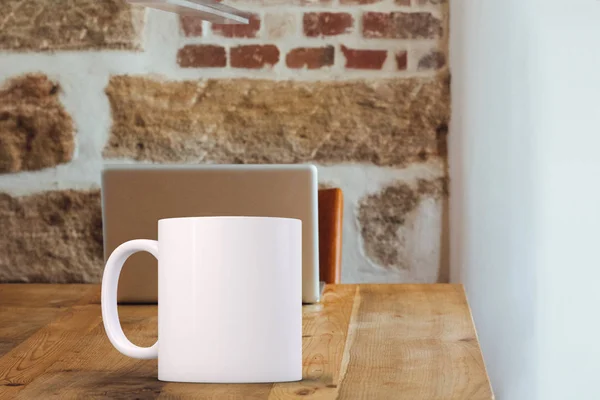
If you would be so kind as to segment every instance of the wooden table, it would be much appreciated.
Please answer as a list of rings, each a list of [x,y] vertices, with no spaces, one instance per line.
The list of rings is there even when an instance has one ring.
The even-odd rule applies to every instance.
[[[493,397],[463,288],[458,285],[337,285],[327,287],[323,304],[304,307],[303,334],[303,381],[292,383],[228,385],[218,384],[180,384],[157,381],[157,360],[132,360],[118,353],[106,338],[101,320],[99,287],[91,285],[0,285],[0,398],[147,398],[252,399],[443,399],[478,400]],[[157,338],[157,306],[121,306],[119,310],[125,332],[134,343],[145,346],[152,344]]]

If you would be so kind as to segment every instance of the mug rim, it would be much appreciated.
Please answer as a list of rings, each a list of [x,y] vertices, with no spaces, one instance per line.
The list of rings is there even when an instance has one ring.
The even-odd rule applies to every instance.
[[[280,217],[260,216],[199,216],[195,217],[176,217],[162,218],[158,220],[158,222],[165,221],[195,220],[220,219],[248,220],[274,220],[293,221],[297,221],[302,222],[301,218]]]

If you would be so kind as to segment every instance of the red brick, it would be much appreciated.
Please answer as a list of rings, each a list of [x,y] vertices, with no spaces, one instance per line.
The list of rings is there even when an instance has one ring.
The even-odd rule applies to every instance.
[[[363,36],[367,38],[385,38],[408,39],[431,39],[441,37],[443,32],[442,23],[440,19],[436,18],[429,12],[415,12],[411,13],[399,12],[386,13],[376,12],[365,12],[362,19],[363,25]]]
[[[384,38],[389,36],[390,27],[391,23],[391,13],[373,12],[365,12],[362,17],[362,32],[364,37],[375,38],[380,37]]]
[[[396,65],[398,70],[406,70],[407,68],[408,60],[408,56],[407,51],[400,51],[395,54],[396,61]]]
[[[231,63],[231,67],[238,68],[259,69],[265,66],[277,64],[279,61],[280,53],[278,48],[273,45],[244,45],[232,48],[231,48],[230,53]]]
[[[303,19],[304,32],[306,36],[311,37],[339,35],[350,31],[353,25],[353,16],[347,13],[315,12],[305,13]]]
[[[325,46],[327,47],[313,48],[296,48],[289,52],[286,57],[286,63],[289,68],[299,69],[305,67],[308,69],[317,69],[326,66],[331,66],[334,62],[334,46]]]
[[[187,68],[220,67],[226,67],[226,52],[224,47],[213,45],[186,45],[178,51],[177,60],[180,67]]]
[[[250,15],[250,20],[249,24],[212,24],[212,30],[214,34],[225,37],[234,38],[253,38],[257,37],[260,29],[261,23],[259,15],[255,14]]]
[[[341,49],[346,59],[345,67],[351,69],[368,69],[377,70],[381,69],[387,57],[387,50],[374,50],[354,49],[350,49],[342,45]]]
[[[443,68],[446,64],[446,58],[445,54],[441,51],[437,50],[433,50],[426,54],[419,60],[418,65],[418,70],[435,70]]]
[[[183,34],[187,37],[198,37],[202,36],[202,19],[198,17],[189,15],[180,15],[180,24]]]

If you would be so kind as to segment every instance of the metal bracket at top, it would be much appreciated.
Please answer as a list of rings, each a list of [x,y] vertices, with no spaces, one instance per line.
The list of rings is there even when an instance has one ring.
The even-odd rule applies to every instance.
[[[249,24],[249,14],[233,7],[222,4],[212,0],[127,0],[129,3],[142,6],[183,15],[197,16],[197,17],[210,22],[224,24]]]

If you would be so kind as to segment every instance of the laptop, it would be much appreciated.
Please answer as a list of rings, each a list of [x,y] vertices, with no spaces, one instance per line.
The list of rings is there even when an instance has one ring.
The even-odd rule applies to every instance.
[[[105,261],[114,249],[123,242],[134,239],[157,239],[158,220],[163,218],[205,216],[260,216],[297,218],[302,220],[303,260],[303,278],[302,301],[306,303],[319,303],[322,285],[319,281],[318,252],[318,183],[316,167],[311,165],[205,165],[201,166],[147,165],[107,165],[102,173],[102,187],[104,246]],[[118,302],[123,303],[157,303],[158,283],[157,261],[152,255],[141,252],[135,254],[128,259],[121,273],[118,289]]]

